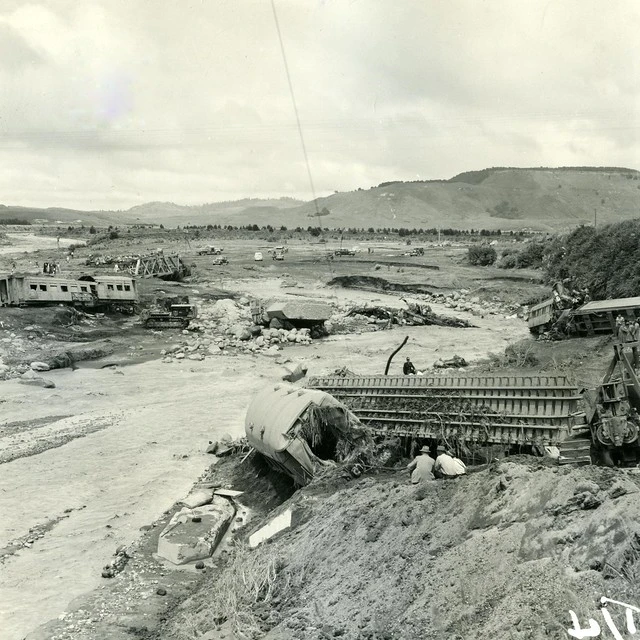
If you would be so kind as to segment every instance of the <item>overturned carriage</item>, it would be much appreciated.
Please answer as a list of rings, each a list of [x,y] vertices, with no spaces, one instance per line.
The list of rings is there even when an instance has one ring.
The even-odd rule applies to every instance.
[[[330,395],[321,391],[302,388],[283,383],[265,388],[255,396],[248,409],[245,421],[245,432],[249,444],[267,459],[272,467],[290,476],[298,486],[306,485],[321,469],[332,466],[337,462],[347,462],[370,438],[354,414],[343,404]]]

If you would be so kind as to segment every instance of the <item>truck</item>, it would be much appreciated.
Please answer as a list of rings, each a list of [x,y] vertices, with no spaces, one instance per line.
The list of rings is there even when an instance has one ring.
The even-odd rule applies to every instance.
[[[197,255],[218,255],[223,253],[223,248],[216,247],[212,245],[211,245],[197,249]]]

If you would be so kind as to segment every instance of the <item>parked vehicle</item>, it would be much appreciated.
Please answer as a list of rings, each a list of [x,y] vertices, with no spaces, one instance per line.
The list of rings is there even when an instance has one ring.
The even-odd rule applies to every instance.
[[[254,257],[254,261],[263,261],[263,256],[262,252],[255,252]]]
[[[202,248],[197,249],[197,255],[218,255],[223,252],[223,248],[216,248],[213,244]]]

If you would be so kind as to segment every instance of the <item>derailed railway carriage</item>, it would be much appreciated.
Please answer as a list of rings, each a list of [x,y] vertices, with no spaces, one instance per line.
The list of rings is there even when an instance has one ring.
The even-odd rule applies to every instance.
[[[77,279],[55,277],[44,275],[12,274],[0,277],[0,306],[27,306],[59,304],[65,304],[82,307],[118,307],[133,311],[134,306],[138,301],[138,294],[135,279],[125,276],[82,276]]]

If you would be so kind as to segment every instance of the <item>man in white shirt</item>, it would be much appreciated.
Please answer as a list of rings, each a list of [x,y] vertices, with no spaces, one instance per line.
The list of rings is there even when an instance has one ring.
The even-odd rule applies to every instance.
[[[466,466],[460,459],[453,457],[452,452],[440,444],[437,449],[438,453],[433,470],[435,477],[449,479],[458,477],[466,474]]]

